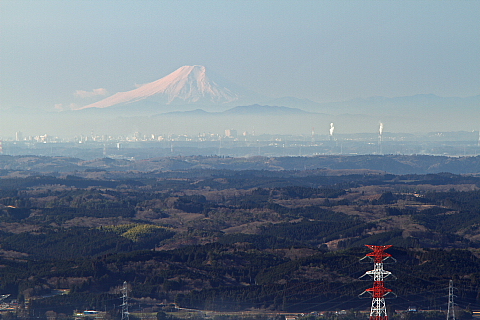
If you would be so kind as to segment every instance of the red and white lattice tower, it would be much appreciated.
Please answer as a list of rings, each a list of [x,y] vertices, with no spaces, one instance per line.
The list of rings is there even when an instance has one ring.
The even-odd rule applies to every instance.
[[[384,282],[387,277],[391,276],[391,272],[387,271],[383,269],[384,261],[393,257],[384,251],[393,246],[391,245],[379,246],[369,245],[365,245],[374,251],[368,254],[363,258],[370,258],[374,264],[374,269],[366,272],[361,278],[369,275],[373,280],[373,287],[365,290],[360,296],[368,292],[372,297],[372,301],[370,315],[370,320],[388,320],[387,311],[385,301],[385,296],[392,292],[392,290],[385,287]]]

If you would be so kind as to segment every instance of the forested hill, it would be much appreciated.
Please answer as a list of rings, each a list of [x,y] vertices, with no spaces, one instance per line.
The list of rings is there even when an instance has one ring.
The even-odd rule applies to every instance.
[[[156,158],[143,160],[133,160],[134,152],[130,160],[106,158],[86,161],[76,158],[58,157],[22,156],[0,156],[0,170],[30,170],[40,172],[62,172],[83,171],[87,169],[95,170],[122,171],[159,171],[207,169],[224,170],[308,170],[316,169],[345,170],[361,169],[374,170],[396,174],[419,174],[448,172],[457,174],[474,173],[480,173],[480,156],[472,157],[453,157],[418,155],[323,155],[307,157],[255,157],[237,158],[213,156],[209,157],[201,156],[185,156]]]
[[[461,292],[458,304],[480,309],[480,216],[480,177],[447,173],[394,175],[372,170],[218,170],[210,169],[139,171],[112,170],[84,167],[82,171],[38,173],[4,168],[0,173],[0,294],[9,294],[21,304],[29,301],[30,310],[65,312],[96,309],[113,311],[123,282],[128,281],[132,300],[156,309],[160,304],[176,302],[179,307],[226,311],[241,311],[253,308],[262,310],[300,312],[317,310],[366,309],[369,301],[357,299],[357,295],[372,284],[358,281],[358,277],[371,266],[359,265],[358,260],[368,251],[363,244],[394,244],[391,252],[399,262],[391,269],[400,280],[390,285],[399,296],[394,308],[405,309],[413,302],[420,308],[440,308],[444,305],[447,283],[452,278]],[[195,160],[180,158],[172,161],[187,163]],[[32,167],[38,164],[36,158],[30,161]],[[228,161],[233,159],[214,158],[215,161]]]

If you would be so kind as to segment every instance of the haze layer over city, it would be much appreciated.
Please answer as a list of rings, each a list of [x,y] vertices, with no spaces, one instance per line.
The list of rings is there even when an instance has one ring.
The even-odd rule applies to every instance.
[[[480,42],[479,3],[474,1],[244,1],[240,2],[226,1],[95,1],[6,1],[1,3],[1,24],[0,135],[4,142],[6,152],[13,154],[36,152],[36,143],[100,143],[101,156],[136,142],[157,142],[154,146],[175,152],[174,143],[188,143],[195,148],[209,147],[209,151],[197,152],[246,156],[258,154],[293,155],[356,153],[421,153],[451,155],[478,155],[480,120]],[[248,147],[248,152],[224,151],[229,148]],[[280,148],[272,153],[261,151],[266,146]],[[52,156],[59,148],[48,147]],[[350,148],[352,141],[362,142]],[[310,146],[319,148],[305,152]]]

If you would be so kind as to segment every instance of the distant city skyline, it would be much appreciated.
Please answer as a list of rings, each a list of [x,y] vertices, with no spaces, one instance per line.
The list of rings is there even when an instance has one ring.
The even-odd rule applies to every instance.
[[[252,132],[239,132],[235,129],[225,129],[223,134],[201,133],[195,135],[181,134],[160,135],[146,132],[136,132],[125,136],[99,135],[94,132],[69,138],[45,135],[25,136],[18,131],[13,139],[0,140],[0,155],[53,155],[65,157],[79,157],[85,159],[92,159],[104,157],[119,159],[137,159],[168,156],[221,156],[238,157],[261,156],[308,156],[323,155],[396,154],[458,156],[480,156],[480,147],[479,132],[466,132],[434,133],[417,135],[389,133],[378,137],[375,133],[361,134],[316,134],[313,129],[310,135],[272,135],[266,134],[256,135]]]
[[[201,65],[235,83],[273,99],[288,96],[320,102],[342,101],[373,96],[398,97],[419,94],[434,94],[444,97],[466,97],[480,94],[480,39],[480,1],[306,1],[261,0],[257,1],[63,1],[46,0],[41,1],[3,0],[0,4],[0,108],[24,107],[51,111],[73,105],[86,105],[120,91],[132,90],[137,85],[157,80],[184,65]]]

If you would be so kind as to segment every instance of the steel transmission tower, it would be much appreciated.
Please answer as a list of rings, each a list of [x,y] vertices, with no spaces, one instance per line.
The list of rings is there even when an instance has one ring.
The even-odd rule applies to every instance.
[[[384,251],[393,246],[391,245],[381,246],[365,245],[374,251],[367,254],[361,261],[367,258],[373,261],[374,265],[374,269],[366,272],[360,279],[367,277],[373,278],[373,287],[365,290],[360,296],[361,297],[368,294],[372,297],[372,301],[370,315],[370,320],[388,320],[387,311],[385,301],[385,296],[392,293],[393,294],[392,290],[385,287],[384,282],[386,278],[392,275],[391,272],[384,270],[383,267],[385,260],[392,259],[395,261],[391,255]]]
[[[449,282],[449,286],[448,305],[447,316],[447,320],[455,320],[455,311],[453,297],[454,299],[454,293],[453,280],[450,280]]]
[[[122,290],[121,288],[122,296],[122,318],[120,319],[125,320],[129,320],[128,301],[128,285],[126,281],[124,281],[123,286]]]

